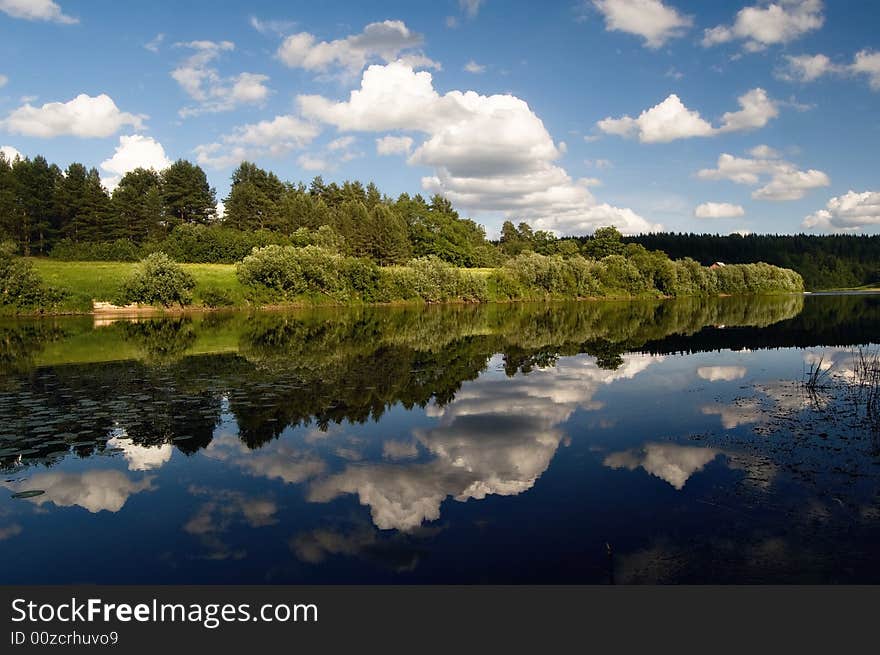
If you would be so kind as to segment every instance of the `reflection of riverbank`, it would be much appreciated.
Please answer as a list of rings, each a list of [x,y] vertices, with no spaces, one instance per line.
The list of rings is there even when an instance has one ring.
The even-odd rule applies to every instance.
[[[596,370],[620,375],[637,352],[659,354],[745,347],[759,341],[762,347],[779,347],[804,339],[840,339],[878,332],[880,305],[858,297],[814,299],[804,306],[802,296],[756,298],[698,299],[664,302],[571,303],[312,311],[289,313],[220,313],[202,316],[120,321],[97,329],[84,318],[0,324],[0,461],[9,471],[38,464],[50,466],[72,453],[84,457],[124,450],[131,464],[143,470],[168,462],[174,449],[189,455],[211,444],[222,409],[234,415],[242,448],[256,449],[278,438],[289,427],[312,423],[322,428],[379,419],[395,405],[442,407],[463,399],[462,384],[479,377],[494,354],[507,375],[540,370],[566,372],[557,365],[562,357],[580,354],[592,356]],[[699,367],[698,378],[714,383],[742,379],[747,373],[741,365]],[[752,418],[759,407],[743,407],[745,419],[723,418],[730,425]],[[125,442],[111,439],[126,434]]]

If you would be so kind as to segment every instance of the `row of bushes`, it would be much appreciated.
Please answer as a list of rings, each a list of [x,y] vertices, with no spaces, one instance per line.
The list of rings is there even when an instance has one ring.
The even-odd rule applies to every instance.
[[[455,267],[433,256],[414,259],[407,266],[379,267],[372,260],[341,255],[331,249],[312,245],[301,247],[271,245],[255,250],[237,264],[236,272],[240,281],[251,289],[252,298],[259,302],[289,301],[308,296],[324,296],[340,302],[388,302],[396,300],[423,300],[427,302],[439,302],[457,299],[471,301],[485,301],[490,299],[485,276]]]
[[[267,230],[244,231],[218,226],[184,224],[175,227],[167,237],[158,241],[148,241],[138,245],[127,239],[99,242],[75,242],[65,239],[56,244],[49,256],[62,261],[112,261],[135,262],[155,253],[164,253],[176,261],[192,263],[222,263],[231,264],[241,260],[257,248],[269,245],[296,246],[317,245],[338,251],[342,250],[342,238],[328,225],[315,230],[301,228],[289,235]]]
[[[610,255],[600,260],[589,260],[579,256],[564,258],[558,255],[548,256],[528,252],[513,258],[490,275],[489,286],[492,296],[497,299],[538,299],[548,297],[560,298],[665,296],[674,297],[704,295],[790,293],[803,291],[803,280],[796,272],[762,263],[732,265],[708,269],[692,259],[671,261],[660,253],[647,253],[643,256]]]
[[[453,266],[433,255],[412,260],[406,266],[380,267],[372,260],[339,254],[332,234],[316,232],[301,234],[304,242],[325,238],[323,245],[271,245],[255,248],[236,265],[237,278],[249,291],[249,299],[255,304],[301,301],[363,303],[421,300],[427,302],[513,300],[555,298],[684,296],[785,293],[803,291],[803,281],[796,272],[761,263],[705,268],[692,259],[673,261],[657,252],[635,252],[628,256],[613,254],[598,260],[556,255],[547,256],[530,252],[522,253],[487,275]],[[161,251],[145,257],[128,278],[124,280],[114,301],[118,304],[135,303],[182,307],[192,303],[196,279],[169,255]],[[59,294],[43,284],[29,261],[15,257],[8,247],[0,252],[0,304],[20,308],[47,308],[61,300]],[[207,306],[216,307],[234,304],[227,289],[203,289],[201,301]]]
[[[707,268],[690,259],[672,261],[658,253],[648,253],[644,256],[610,255],[600,260],[591,260],[578,256],[566,258],[558,255],[546,256],[530,252],[513,257],[502,267],[486,275],[453,266],[433,256],[414,259],[405,266],[380,268],[370,260],[343,256],[329,249],[318,247],[267,246],[254,251],[237,265],[238,279],[253,291],[257,300],[288,301],[297,297],[312,295],[326,296],[338,301],[384,302],[419,299],[427,302],[511,300],[554,298],[692,296],[702,295],[787,293],[803,291],[803,280],[793,271],[759,263]]]

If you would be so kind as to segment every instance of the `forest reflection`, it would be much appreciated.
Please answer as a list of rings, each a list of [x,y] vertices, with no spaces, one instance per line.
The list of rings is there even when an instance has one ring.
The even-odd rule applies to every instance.
[[[536,454],[535,471],[546,464],[560,438],[553,428],[563,419],[545,396],[585,389],[582,383],[566,379],[567,367],[557,365],[562,356],[588,354],[592,380],[637,375],[647,355],[731,348],[845,345],[870,341],[880,316],[878,302],[842,297],[807,300],[800,295],[750,298],[709,298],[672,301],[442,306],[311,310],[291,313],[209,314],[95,324],[91,319],[76,318],[10,322],[0,328],[0,461],[6,471],[38,464],[48,466],[71,453],[81,457],[122,452],[132,471],[147,471],[170,458],[171,448],[190,455],[210,445],[224,416],[234,417],[238,441],[247,449],[261,448],[289,428],[309,425],[324,431],[337,424],[376,421],[394,406],[427,408],[442,418],[439,425],[419,435],[420,447],[460,462],[473,456],[456,445],[456,431],[480,432],[485,424],[465,412],[469,400],[461,385],[480,376],[493,356],[497,356],[509,381],[502,385],[505,407],[491,420],[509,425],[504,442],[491,452],[502,458],[505,448],[516,448],[517,433],[541,439],[547,451]],[[487,483],[475,454],[468,477],[449,479],[446,471],[421,472],[441,482],[437,492],[459,496],[488,493],[478,485],[495,485],[492,492],[529,484],[535,473],[522,470]],[[523,391],[519,405],[509,402],[524,374],[550,367],[553,372],[542,381],[546,392]],[[317,498],[330,498],[359,484],[341,473],[311,492]],[[735,372],[704,372],[708,375],[735,376]],[[404,443],[401,452],[411,452],[414,445]],[[496,472],[505,468],[496,462],[490,466]]]

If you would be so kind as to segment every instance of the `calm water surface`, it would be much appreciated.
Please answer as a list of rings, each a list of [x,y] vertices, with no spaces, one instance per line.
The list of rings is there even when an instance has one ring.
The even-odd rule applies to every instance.
[[[0,583],[677,583],[880,582],[880,439],[847,389],[855,351],[880,341],[880,296],[853,295],[643,302],[354,309],[105,322],[86,317],[0,323]],[[806,369],[832,366],[822,389],[810,394],[801,383]]]

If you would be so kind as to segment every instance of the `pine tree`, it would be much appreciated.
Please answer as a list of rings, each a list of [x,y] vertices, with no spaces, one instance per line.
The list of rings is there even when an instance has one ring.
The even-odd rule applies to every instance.
[[[204,224],[216,218],[216,197],[215,190],[209,186],[206,175],[200,167],[185,160],[178,160],[162,172],[162,191],[166,221],[169,227],[184,223]]]
[[[374,207],[370,213],[370,224],[374,232],[372,242],[372,253],[375,259],[382,265],[391,265],[404,263],[411,258],[412,252],[408,236],[408,232],[406,223],[401,216],[384,204],[379,204]]]
[[[56,214],[59,218],[61,235],[76,242],[81,240],[80,230],[82,225],[82,217],[85,200],[88,171],[84,165],[74,162],[68,166],[63,179],[56,187],[54,200]]]
[[[284,186],[274,173],[269,173],[249,162],[242,162],[232,175],[232,184],[229,196],[224,200],[226,212],[224,223],[231,227],[244,230],[276,228],[280,221],[279,205],[285,190]]]
[[[151,169],[138,168],[125,174],[114,191],[112,197],[113,211],[117,218],[108,239],[128,238],[137,244],[152,236],[158,236],[162,228],[161,178],[159,173]]]

